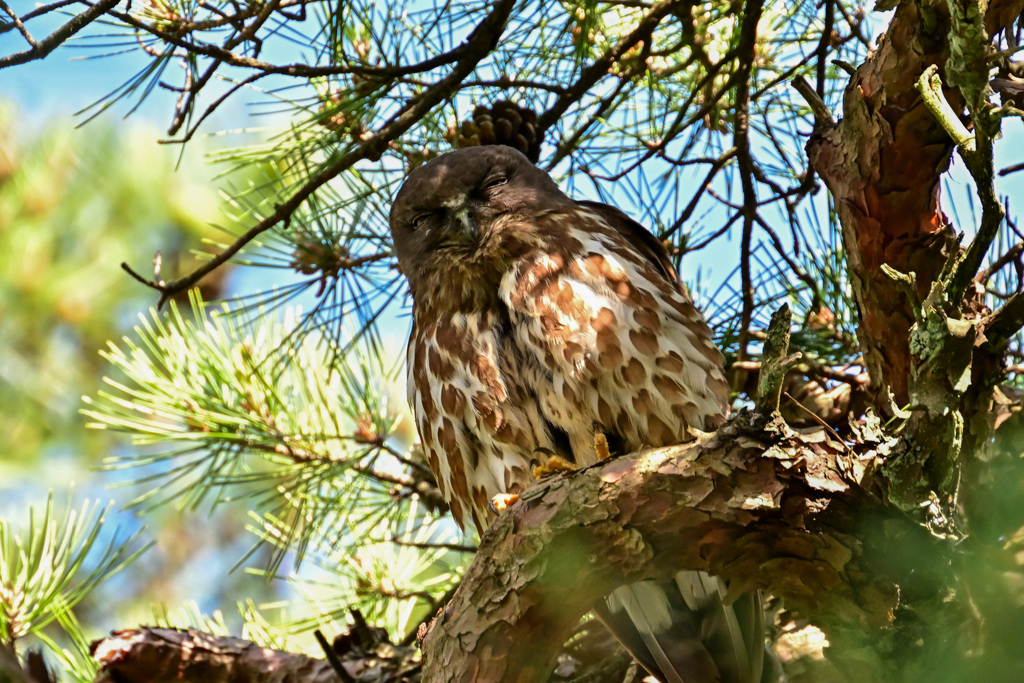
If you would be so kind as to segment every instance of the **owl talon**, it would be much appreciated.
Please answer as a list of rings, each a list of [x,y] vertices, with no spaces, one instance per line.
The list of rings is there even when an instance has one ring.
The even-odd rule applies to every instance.
[[[544,463],[533,467],[532,472],[535,479],[539,479],[562,472],[574,472],[579,469],[575,464],[558,455],[551,455]]]
[[[506,493],[504,494],[498,494],[492,497],[490,501],[490,505],[493,511],[499,514],[519,500],[519,494],[512,494]]]
[[[606,435],[602,432],[596,431],[594,435],[594,443],[595,451],[598,461],[604,461],[610,458],[611,454]]]
[[[694,427],[687,427],[686,432],[687,442],[691,441],[695,441],[701,445],[706,442],[717,433],[715,432],[711,432],[703,431]]]

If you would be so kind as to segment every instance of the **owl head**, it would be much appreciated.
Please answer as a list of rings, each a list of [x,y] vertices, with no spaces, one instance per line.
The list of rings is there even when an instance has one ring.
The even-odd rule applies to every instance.
[[[508,146],[479,146],[452,152],[438,157],[420,166],[411,173],[397,194],[390,213],[390,228],[398,260],[415,293],[416,286],[427,270],[491,260],[501,246],[503,233],[521,228],[525,220],[541,211],[573,206],[573,201],[561,192],[553,180],[518,151]]]

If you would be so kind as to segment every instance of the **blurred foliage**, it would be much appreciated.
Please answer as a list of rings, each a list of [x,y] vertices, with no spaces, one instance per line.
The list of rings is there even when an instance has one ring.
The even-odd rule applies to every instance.
[[[175,173],[173,155],[153,145],[151,130],[99,122],[83,134],[56,123],[26,137],[23,115],[9,106],[0,108],[0,239],[6,247],[0,252],[0,431],[7,438],[0,459],[18,466],[29,466],[45,455],[73,453],[83,465],[96,464],[112,442],[81,430],[79,397],[94,387],[106,364],[96,352],[108,339],[118,336],[152,300],[151,294],[120,271],[119,262],[149,261],[162,249],[165,274],[195,267],[195,259],[187,252],[213,231],[210,222],[218,219],[216,194],[200,173],[187,168]]]
[[[230,547],[243,532],[244,510],[211,523],[171,514],[155,515],[157,549],[111,583],[78,577],[73,595],[47,589],[49,583],[76,571],[81,575],[106,576],[122,547],[109,544],[105,557],[90,557],[82,567],[54,554],[60,546],[48,546],[22,558],[19,548],[48,539],[81,544],[66,549],[80,562],[91,544],[114,543],[109,531],[83,537],[81,514],[63,518],[47,508],[43,519],[30,524],[20,546],[12,524],[27,512],[20,507],[74,481],[77,493],[91,495],[112,477],[88,471],[121,446],[106,434],[84,429],[80,396],[94,389],[110,366],[98,352],[108,340],[126,332],[153,301],[152,293],[117,267],[123,261],[150,261],[160,251],[163,276],[174,277],[197,266],[193,251],[230,221],[219,209],[219,200],[208,169],[190,154],[179,160],[171,150],[154,145],[154,131],[139,125],[97,121],[84,130],[74,130],[63,121],[32,125],[9,104],[0,108],[0,237],[5,247],[0,254],[0,427],[6,438],[0,457],[0,524],[7,530],[4,557],[9,564],[32,560],[5,573],[4,580],[19,584],[21,607],[29,642],[50,642],[57,657],[75,672],[92,659],[75,642],[87,642],[110,621],[146,607],[154,594],[174,598],[189,592],[208,604],[231,586],[248,595],[264,595],[258,580],[213,584],[201,592],[183,585],[204,555],[188,549],[203,544]],[[207,296],[221,296],[229,269],[203,284]],[[0,603],[7,608],[15,594],[6,591]],[[67,573],[58,572],[58,561],[67,563]],[[244,175],[235,174],[230,182],[244,182]],[[123,521],[135,533],[139,523]]]

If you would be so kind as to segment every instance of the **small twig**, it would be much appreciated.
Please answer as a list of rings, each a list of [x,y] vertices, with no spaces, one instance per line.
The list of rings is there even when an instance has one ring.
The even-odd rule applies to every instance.
[[[396,545],[403,547],[410,547],[422,549],[440,549],[449,550],[462,553],[474,553],[478,550],[477,546],[466,545],[450,543],[430,543],[405,541],[395,538],[390,541]]]
[[[1010,297],[1003,306],[982,320],[982,329],[989,343],[997,347],[1007,342],[1024,327],[1024,292],[1018,292]]]
[[[817,93],[810,85],[803,76],[798,75],[792,80],[791,84],[805,100],[811,108],[817,126],[824,127],[833,127],[835,122],[831,112]]]
[[[833,59],[833,63],[842,70],[849,76],[854,76],[856,73],[856,67],[850,63],[844,60],[838,59]]]
[[[333,649],[319,629],[314,630],[314,636],[324,653],[327,660],[339,678],[345,683],[357,683],[355,678],[350,675],[341,663]]]
[[[190,141],[201,125],[220,105],[242,88],[268,75],[265,71],[251,75],[243,80],[236,83],[219,97],[210,104],[192,125],[188,129],[183,137],[174,139],[164,139],[158,140],[158,144],[183,144]]]
[[[67,40],[86,26],[116,5],[121,0],[101,0],[82,13],[77,15],[37,43],[29,50],[13,54],[0,58],[0,69],[44,58]]]
[[[1024,250],[1024,241],[1015,244],[1005,253],[975,277],[975,282],[983,285],[987,283],[990,278],[1002,269],[1006,265],[1016,260]]]
[[[20,21],[24,22],[36,17],[43,15],[68,5],[80,2],[80,0],[60,0],[47,5],[39,5],[32,10],[27,12],[20,17]],[[0,35],[9,31],[15,28],[15,23],[0,23]]]
[[[830,52],[835,15],[835,0],[824,0],[825,10],[824,23],[820,40],[816,50],[817,55],[816,74],[816,93],[819,99],[823,100],[825,96],[825,88],[827,76],[827,63]]]
[[[942,82],[938,72],[938,67],[934,64],[928,66],[917,80],[915,86],[921,94],[925,104],[942,127],[953,140],[962,156],[966,157],[973,154],[977,151],[975,138],[962,122],[956,113],[949,104],[942,91]]]
[[[698,251],[706,247],[725,233],[743,214],[737,211],[719,228],[700,242],[692,246],[685,246],[680,250],[683,255]]]
[[[977,192],[982,208],[981,224],[965,255],[954,264],[944,282],[946,300],[956,307],[976,276],[1004,218],[1003,208],[995,191],[993,182],[994,170],[992,166],[992,139],[988,129],[992,119],[982,111],[973,112],[976,135],[972,134],[961,121],[944,96],[937,66],[929,65],[915,83],[926,105],[933,115],[953,140],[976,184]]]
[[[732,147],[724,152],[719,158],[715,160],[699,187],[682,212],[671,225],[659,234],[659,238],[663,240],[667,239],[680,229],[691,217],[705,191],[709,191],[711,182],[717,174],[737,153],[736,147]]]
[[[896,270],[887,264],[882,264],[881,267],[882,272],[895,282],[906,294],[909,300],[914,307],[917,319],[921,317],[922,303],[918,294],[916,276],[916,272],[910,272],[905,274]]]
[[[875,48],[870,39],[865,35],[861,29],[861,20],[849,15],[843,3],[837,3],[837,8],[842,15],[851,30],[852,35],[870,52]]]
[[[532,80],[519,80],[506,77],[502,77],[494,80],[467,80],[462,83],[463,88],[479,87],[482,88],[495,88],[503,90],[524,88],[529,89],[540,90],[557,94],[562,94],[566,92],[566,87],[563,85]]]
[[[758,99],[767,92],[774,91],[775,87],[780,83],[788,81],[805,68],[815,56],[816,52],[811,52],[798,62],[794,64],[778,74],[770,80],[764,82],[759,89],[754,92],[752,99]]]
[[[759,226],[768,234],[771,239],[771,243],[778,254],[787,264],[794,275],[810,289],[812,296],[812,308],[817,308],[821,301],[821,297],[817,281],[808,274],[800,266],[788,253],[777,233],[760,216],[756,216],[756,220]]]
[[[833,436],[839,444],[846,446],[846,443],[840,435],[836,432],[834,428],[830,425],[818,415],[809,409],[796,399],[788,392],[784,392],[781,394],[803,411]]]
[[[0,6],[11,18],[14,25],[33,49],[39,46],[38,45],[17,14],[10,9],[4,0],[0,0]]]
[[[788,355],[792,314],[788,304],[784,304],[772,314],[763,348],[758,384],[758,388],[756,404],[759,411],[768,414],[778,410],[784,379],[789,368],[801,357],[799,353]]]

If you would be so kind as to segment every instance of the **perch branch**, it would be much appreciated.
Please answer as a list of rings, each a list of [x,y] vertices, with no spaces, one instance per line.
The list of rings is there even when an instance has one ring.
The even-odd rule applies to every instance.
[[[859,483],[872,472],[874,457],[855,457],[824,432],[801,435],[756,413],[742,412],[710,438],[691,444],[652,450],[615,459],[571,475],[548,478],[529,490],[485,533],[479,553],[450,604],[438,615],[424,640],[424,681],[510,681],[546,679],[563,640],[593,601],[622,583],[670,576],[681,568],[707,571],[729,580],[731,594],[764,587],[785,600],[788,607],[822,623],[870,630],[889,625],[897,594],[894,587],[865,566],[863,548],[850,532],[874,499],[863,495]]]

